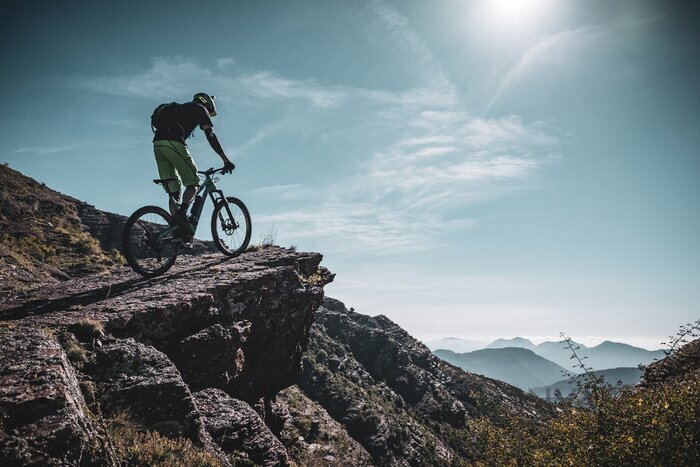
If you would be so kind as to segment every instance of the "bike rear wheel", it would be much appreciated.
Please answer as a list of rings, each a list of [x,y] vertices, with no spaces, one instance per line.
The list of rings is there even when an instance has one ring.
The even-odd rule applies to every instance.
[[[233,257],[238,255],[245,251],[250,241],[252,229],[249,211],[242,201],[234,197],[228,197],[223,199],[216,205],[212,215],[211,226],[213,239],[216,246],[223,254]]]
[[[123,233],[123,246],[125,258],[134,271],[145,277],[154,277],[164,274],[174,263],[177,256],[179,243],[173,239],[177,234],[177,228],[174,235],[172,228],[176,225],[166,210],[156,206],[145,206],[134,212],[126,222]]]

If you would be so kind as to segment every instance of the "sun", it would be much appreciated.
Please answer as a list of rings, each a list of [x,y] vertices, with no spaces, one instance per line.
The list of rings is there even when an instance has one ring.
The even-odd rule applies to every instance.
[[[492,23],[504,29],[511,28],[526,28],[532,26],[548,13],[552,11],[554,0],[488,0],[485,4],[487,13]]]

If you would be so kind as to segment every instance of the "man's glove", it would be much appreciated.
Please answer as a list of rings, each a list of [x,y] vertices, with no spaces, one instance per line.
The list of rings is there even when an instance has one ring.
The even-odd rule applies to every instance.
[[[223,174],[230,173],[235,169],[235,164],[230,161],[225,161],[223,169]]]

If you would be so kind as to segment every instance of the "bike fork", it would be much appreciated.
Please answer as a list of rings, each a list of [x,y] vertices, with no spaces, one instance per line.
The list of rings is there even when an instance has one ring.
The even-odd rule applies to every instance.
[[[226,199],[221,190],[213,190],[210,194],[213,203],[216,205],[216,200],[213,193],[215,193],[219,196],[219,200],[224,202],[224,205],[229,217],[233,223],[235,229],[239,227],[235,220],[231,211],[228,203]],[[225,221],[220,211],[219,214],[219,219],[223,224]]]

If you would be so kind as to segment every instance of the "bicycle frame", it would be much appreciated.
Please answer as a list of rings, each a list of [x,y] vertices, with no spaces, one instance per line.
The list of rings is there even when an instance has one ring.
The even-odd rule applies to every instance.
[[[226,199],[225,198],[223,191],[217,188],[212,177],[213,174],[204,173],[205,178],[198,189],[195,196],[202,196],[205,203],[207,198],[210,198],[214,206],[219,202]],[[180,230],[179,226],[173,226],[159,233],[158,240],[160,242],[182,243],[182,238],[177,236],[173,238],[167,239],[168,235],[178,235]],[[196,232],[201,216],[201,210],[199,216],[193,219],[192,226],[194,231]],[[229,216],[229,218],[235,220],[227,202],[225,208]],[[219,214],[221,222],[225,221],[222,216]]]

